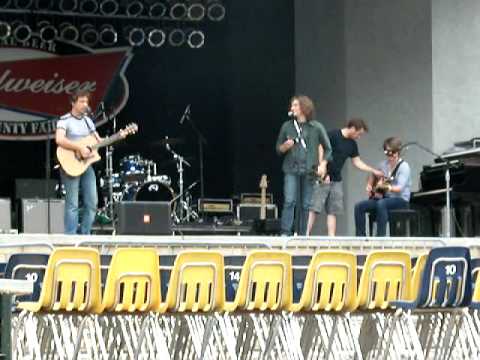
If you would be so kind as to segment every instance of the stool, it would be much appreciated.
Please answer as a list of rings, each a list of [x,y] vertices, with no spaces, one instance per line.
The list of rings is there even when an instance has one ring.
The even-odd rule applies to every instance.
[[[387,225],[387,236],[404,236],[409,237],[413,235],[411,234],[418,235],[419,233],[419,216],[418,212],[414,209],[410,208],[406,208],[402,209],[395,209],[389,210],[389,221]],[[368,218],[367,223],[369,232],[366,236],[373,236],[373,226],[375,222],[375,217],[371,213],[367,213]],[[404,225],[405,230],[402,235],[398,233],[398,229],[402,227]],[[414,226],[414,228],[412,232],[412,222]]]

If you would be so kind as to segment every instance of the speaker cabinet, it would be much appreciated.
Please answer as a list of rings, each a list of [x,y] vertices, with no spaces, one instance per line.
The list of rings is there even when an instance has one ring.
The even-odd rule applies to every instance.
[[[8,232],[11,228],[11,206],[10,199],[8,198],[0,198],[0,232]]]
[[[116,211],[118,215],[118,219],[117,234],[142,235],[167,235],[172,234],[171,223],[171,211],[170,202],[135,201],[123,201],[118,204]]]
[[[21,207],[21,228],[24,233],[48,233],[48,225],[47,221],[48,213],[48,199],[22,199],[20,203]],[[50,233],[64,233],[64,200],[54,199],[50,199]]]

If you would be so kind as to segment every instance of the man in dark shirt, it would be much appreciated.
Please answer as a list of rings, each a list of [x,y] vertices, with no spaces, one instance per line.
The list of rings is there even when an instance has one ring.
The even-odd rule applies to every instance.
[[[352,164],[359,169],[366,172],[372,173],[377,176],[383,176],[382,172],[367,165],[360,158],[356,141],[369,129],[363,119],[350,119],[344,128],[333,130],[328,133],[330,142],[332,147],[332,161],[328,162],[327,173],[323,181],[319,180],[314,186],[312,199],[308,218],[307,235],[310,235],[316,218],[316,214],[321,212],[325,209],[327,216],[327,228],[329,236],[336,236],[336,215],[343,213],[343,197],[342,176],[341,172],[347,158],[351,158]]]
[[[327,133],[321,123],[312,119],[314,109],[313,102],[306,96],[301,95],[291,98],[291,112],[294,118],[285,122],[282,126],[277,140],[276,149],[279,154],[284,156],[282,168],[284,175],[284,201],[281,222],[282,235],[291,235],[295,216],[295,207],[298,201],[301,205],[297,220],[297,233],[303,236],[306,232],[307,216],[311,198],[314,178],[309,174],[314,166],[318,173],[326,174],[327,161],[330,157],[331,151]]]

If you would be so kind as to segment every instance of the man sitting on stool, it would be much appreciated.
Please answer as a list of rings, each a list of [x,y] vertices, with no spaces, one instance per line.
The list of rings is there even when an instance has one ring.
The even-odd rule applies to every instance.
[[[386,226],[389,219],[388,210],[407,208],[409,202],[411,190],[411,171],[407,162],[400,158],[401,140],[396,137],[391,137],[384,141],[383,148],[387,159],[381,162],[379,168],[384,174],[384,178],[378,180],[371,174],[368,179],[366,190],[370,195],[370,199],[359,202],[355,206],[355,216],[356,236],[366,236],[365,215],[367,212],[375,216],[377,224],[377,236],[386,236]]]

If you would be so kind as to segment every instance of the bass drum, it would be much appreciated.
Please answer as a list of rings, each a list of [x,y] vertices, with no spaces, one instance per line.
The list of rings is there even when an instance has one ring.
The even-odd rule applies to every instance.
[[[175,194],[172,188],[166,184],[162,181],[153,181],[147,182],[139,186],[133,198],[136,201],[166,201],[171,202],[175,198]],[[175,210],[176,205],[174,202],[171,207],[172,207],[172,214]]]

